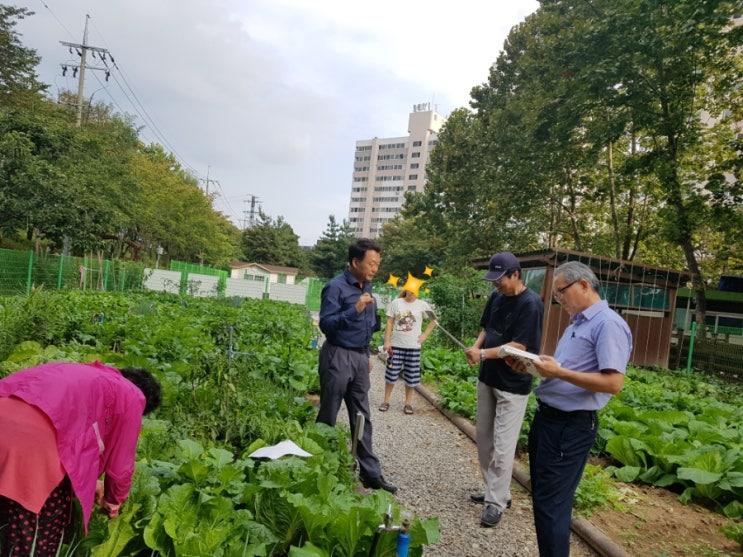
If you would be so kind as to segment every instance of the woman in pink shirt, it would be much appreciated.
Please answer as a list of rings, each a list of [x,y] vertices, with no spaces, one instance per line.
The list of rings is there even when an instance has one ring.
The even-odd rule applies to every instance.
[[[0,381],[0,483],[0,557],[54,556],[71,522],[73,493],[80,501],[86,533],[94,502],[99,503],[102,513],[115,517],[131,486],[142,416],[158,408],[161,401],[161,386],[150,373],[140,368],[115,369],[98,362],[87,364],[57,361],[18,371]]]

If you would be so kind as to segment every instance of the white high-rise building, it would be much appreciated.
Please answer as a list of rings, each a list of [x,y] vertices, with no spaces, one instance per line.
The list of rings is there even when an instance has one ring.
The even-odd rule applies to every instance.
[[[432,109],[430,103],[415,104],[409,117],[408,136],[392,138],[378,138],[356,141],[353,177],[348,220],[357,237],[375,238],[379,236],[382,225],[394,218],[404,204],[404,192],[422,192],[426,181],[426,167],[430,152],[436,143],[438,133],[445,122],[445,118]]]

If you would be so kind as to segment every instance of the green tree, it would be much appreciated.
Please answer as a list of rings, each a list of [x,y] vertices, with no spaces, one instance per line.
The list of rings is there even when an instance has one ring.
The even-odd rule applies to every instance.
[[[160,246],[170,258],[226,266],[239,256],[241,241],[239,230],[223,215],[212,208],[213,198],[200,191],[196,178],[183,170],[174,157],[157,145],[143,146],[130,117],[116,114],[110,106],[88,102],[82,128],[77,126],[75,111],[42,98],[45,87],[37,81],[33,69],[39,60],[33,51],[23,47],[14,27],[18,19],[31,15],[31,11],[0,5],[0,238],[10,236],[42,244],[54,250],[68,249],[77,255],[92,254],[155,260]],[[296,238],[282,221],[277,226],[276,245],[296,243]],[[296,262],[279,264],[297,264],[304,254],[295,246]]]
[[[299,239],[289,224],[285,222],[282,216],[273,219],[260,209],[258,222],[244,231],[242,247],[243,255],[248,262],[297,267],[301,269],[306,268],[306,256],[299,244]]]
[[[35,103],[33,110],[13,109],[0,114],[0,234],[14,236],[21,233],[26,239],[42,239],[53,247],[61,247],[62,239],[74,231],[79,208],[75,184],[71,184],[64,171],[66,157],[77,141],[77,132],[66,113],[47,103]]]
[[[334,215],[330,215],[327,227],[309,254],[310,266],[317,276],[324,279],[328,279],[343,271],[348,266],[348,249],[351,243],[355,240],[355,236],[348,222],[344,219],[341,224],[337,223]]]
[[[403,219],[398,216],[383,226],[382,233],[378,240],[383,249],[378,278],[384,281],[391,274],[400,277],[404,283],[408,272],[419,279],[428,280],[424,273],[427,267],[437,271],[441,271],[446,245],[439,234],[431,233],[423,218],[412,216]],[[417,199],[409,199],[406,203],[406,207],[411,208],[415,205]]]
[[[437,238],[433,243],[443,249],[439,263],[446,268],[458,269],[473,257],[484,256],[506,243],[503,223],[508,217],[500,200],[491,195],[493,187],[492,175],[487,164],[481,164],[483,145],[483,123],[474,115],[463,108],[452,113],[440,134],[427,168],[428,182],[423,193],[416,196],[406,196],[406,204],[401,216],[407,220],[412,219],[415,226],[406,228],[413,233],[417,227],[419,235]],[[410,237],[407,243],[412,243],[416,240]],[[399,247],[394,251],[399,252],[404,247]]]
[[[658,229],[662,239],[681,249],[686,267],[693,273],[697,300],[697,322],[703,322],[705,312],[704,275],[700,266],[700,240],[707,230],[717,233],[724,232],[741,208],[741,174],[734,171],[741,154],[735,149],[736,122],[743,120],[739,99],[743,28],[731,29],[731,16],[739,6],[737,2],[713,0],[702,3],[683,2],[661,3],[650,0],[625,0],[618,2],[544,2],[541,9],[544,22],[557,22],[560,33],[542,33],[552,44],[542,50],[546,59],[559,63],[567,85],[551,97],[550,112],[558,115],[561,126],[582,141],[585,150],[610,156],[606,146],[623,143],[627,152],[619,172],[629,185],[638,179],[644,182],[643,192],[658,211]],[[614,210],[630,190],[614,189]]]
[[[158,145],[151,145],[136,154],[131,161],[131,190],[135,201],[128,215],[129,220],[125,229],[126,237],[146,249],[154,259],[156,252],[159,245],[170,258],[226,267],[232,261],[239,258],[240,250],[239,230],[224,216],[212,209],[212,198],[199,189],[197,180],[182,170],[179,164],[171,154],[167,153]]]
[[[25,8],[21,8],[0,4],[0,108],[7,108],[41,100],[41,94],[49,87],[38,81],[35,69],[40,60],[35,50],[24,47],[15,28],[18,21],[35,13]]]
[[[456,115],[453,128],[445,127],[430,163],[427,207],[438,208],[447,236],[461,253],[484,237],[489,245],[515,250],[538,244],[582,250],[611,256],[685,267],[694,273],[697,296],[697,321],[704,321],[704,274],[699,259],[711,261],[720,239],[740,237],[741,189],[740,143],[736,138],[736,122],[743,120],[739,92],[743,27],[731,28],[731,16],[739,6],[730,0],[660,3],[653,0],[591,1],[579,0],[543,1],[539,10],[511,32],[486,84],[472,89],[474,115]],[[468,229],[478,230],[477,238],[465,243]],[[476,228],[493,220],[489,228]]]

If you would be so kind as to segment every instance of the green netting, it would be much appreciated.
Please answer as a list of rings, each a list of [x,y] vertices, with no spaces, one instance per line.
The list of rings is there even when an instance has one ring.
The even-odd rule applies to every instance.
[[[30,269],[33,259],[33,252],[0,249],[0,295],[13,295],[21,293],[25,293],[29,291],[29,279]]]
[[[28,293],[33,289],[42,287],[48,289],[93,289],[104,291],[141,289],[144,272],[144,264],[136,262],[112,261],[96,258],[87,258],[57,255],[39,255],[32,251],[24,251],[0,249],[0,295],[12,295]]]

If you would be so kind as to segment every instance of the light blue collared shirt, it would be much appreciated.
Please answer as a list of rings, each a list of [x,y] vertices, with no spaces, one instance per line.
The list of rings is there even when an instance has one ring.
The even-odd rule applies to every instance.
[[[625,374],[632,347],[632,337],[629,327],[622,317],[610,308],[604,299],[592,305],[584,311],[572,317],[572,322],[566,329],[559,342],[554,356],[564,368],[574,371],[593,372],[610,369]],[[533,390],[538,399],[548,405],[564,411],[585,410],[598,410],[604,407],[611,397],[611,393],[598,393],[587,390],[557,378],[546,378]]]

